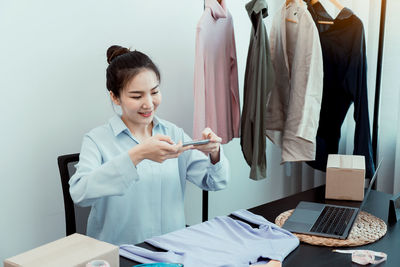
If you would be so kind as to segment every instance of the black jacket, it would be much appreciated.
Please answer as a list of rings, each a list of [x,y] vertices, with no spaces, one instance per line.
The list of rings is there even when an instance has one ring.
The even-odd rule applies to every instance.
[[[367,66],[365,46],[365,37],[363,25],[361,21],[350,9],[346,8],[342,9],[336,18],[332,19],[321,4],[318,2],[311,6],[308,2],[308,8],[315,22],[319,32],[323,56],[324,74],[324,84],[318,132],[317,137],[316,160],[307,163],[314,168],[325,171],[326,167],[328,154],[337,154],[338,150],[341,128],[347,112],[351,104],[354,103],[354,117],[355,123],[354,148],[353,155],[365,155],[366,171],[366,177],[372,177],[375,170],[372,154],[370,127],[367,94]],[[320,21],[333,21],[335,24],[322,24],[317,22]]]

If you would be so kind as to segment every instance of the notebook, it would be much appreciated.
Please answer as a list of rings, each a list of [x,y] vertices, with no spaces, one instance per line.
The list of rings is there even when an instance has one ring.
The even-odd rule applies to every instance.
[[[336,205],[302,201],[298,204],[292,215],[288,218],[282,227],[287,230],[293,232],[333,238],[346,239],[348,236],[355,220],[359,212],[364,206],[371,190],[372,186],[376,179],[382,160],[381,160],[370,182],[362,202],[348,201],[334,201],[340,204]]]

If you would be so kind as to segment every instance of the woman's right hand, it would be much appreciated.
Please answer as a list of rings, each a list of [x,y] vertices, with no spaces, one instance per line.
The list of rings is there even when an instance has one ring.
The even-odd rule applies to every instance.
[[[161,163],[166,160],[172,158],[177,158],[181,153],[185,151],[193,148],[193,146],[187,146],[183,147],[181,140],[176,144],[172,141],[170,137],[168,136],[158,134],[147,139],[142,143],[133,147],[128,153],[131,159],[135,166],[143,160],[148,159],[156,162]]]

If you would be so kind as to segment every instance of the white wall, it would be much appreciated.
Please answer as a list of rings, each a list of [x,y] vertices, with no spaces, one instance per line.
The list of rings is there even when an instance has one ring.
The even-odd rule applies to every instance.
[[[190,132],[192,125],[192,95],[194,36],[197,19],[202,15],[203,1],[194,1],[189,4],[185,0],[177,1],[110,1],[88,0],[54,1],[2,0],[0,4],[0,82],[1,94],[0,117],[2,134],[0,142],[3,153],[1,154],[0,203],[0,260],[61,237],[65,234],[64,211],[60,180],[56,160],[58,155],[79,151],[83,134],[98,125],[105,123],[113,113],[105,85],[106,49],[113,44],[128,46],[148,53],[158,63],[162,73],[162,86],[164,101],[158,112],[161,117],[173,121]]]
[[[382,170],[378,179],[378,190],[393,194],[400,193],[400,165],[399,161],[400,157],[400,125],[399,121],[400,115],[400,82],[399,78],[400,68],[399,64],[400,60],[399,48],[400,46],[400,36],[398,27],[400,24],[400,17],[398,13],[400,10],[400,1],[387,1],[387,17],[385,31],[385,38],[383,54],[382,71],[381,98],[379,132],[379,147],[378,152],[379,158],[383,158],[382,166]]]
[[[105,123],[113,112],[105,87],[106,49],[113,44],[119,44],[148,53],[161,68],[163,101],[158,111],[158,115],[181,126],[191,135],[192,130],[193,102],[192,84],[193,78],[195,30],[197,22],[203,11],[203,1],[121,0],[110,1],[88,0],[53,1],[49,0],[1,0],[0,5],[0,83],[1,97],[0,102],[1,146],[0,211],[0,262],[6,258],[61,237],[65,235],[64,211],[61,187],[56,159],[60,155],[79,151],[83,134],[96,126]],[[269,142],[267,152],[268,179],[256,182],[248,178],[249,169],[242,156],[239,142],[237,138],[223,147],[230,161],[232,178],[228,189],[210,194],[210,217],[227,213],[240,208],[248,208],[306,189],[324,182],[324,175],[301,164],[280,165],[280,150]],[[243,99],[242,86],[251,26],[244,6],[248,1],[227,0],[228,6],[234,18],[239,72],[240,95]],[[189,184],[186,195],[187,223],[192,224],[201,221],[201,191]],[[268,30],[273,16],[284,0],[268,0],[270,17],[265,19]]]

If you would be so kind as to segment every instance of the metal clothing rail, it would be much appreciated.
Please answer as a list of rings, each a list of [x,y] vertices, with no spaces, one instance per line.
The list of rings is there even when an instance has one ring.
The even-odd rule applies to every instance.
[[[204,190],[202,192],[202,222],[204,222],[208,220],[208,191]],[[203,10],[205,10],[205,0],[203,2]]]
[[[373,158],[375,166],[378,160],[378,155],[377,151],[378,147],[378,140],[379,120],[380,98],[381,84],[382,68],[382,64],[384,44],[384,38],[385,28],[386,14],[387,0],[381,0],[380,26],[379,31],[378,55],[377,62],[376,87],[375,88],[374,111],[373,121],[372,138],[372,142]],[[373,189],[377,190],[377,178],[374,184]]]

